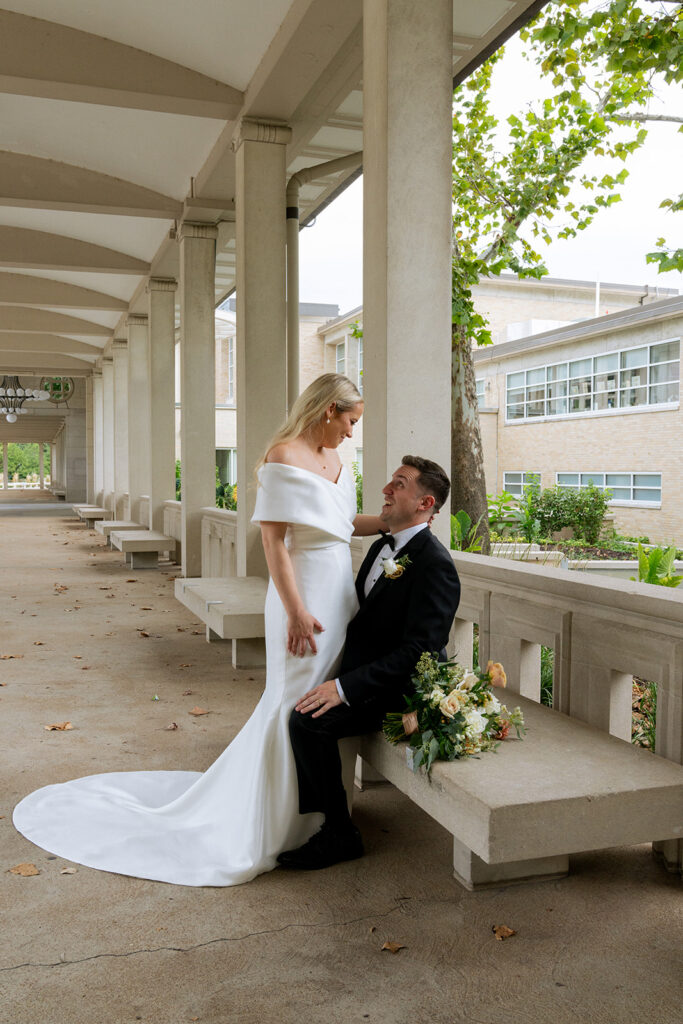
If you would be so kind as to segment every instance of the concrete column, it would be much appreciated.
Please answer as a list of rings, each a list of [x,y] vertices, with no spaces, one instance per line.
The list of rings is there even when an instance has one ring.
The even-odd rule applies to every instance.
[[[368,513],[378,510],[381,489],[406,452],[434,459],[448,471],[450,463],[451,192],[452,0],[364,0],[364,379],[364,508]],[[447,511],[437,518],[433,528],[442,541],[448,544],[449,526]]]
[[[237,575],[268,575],[258,528],[251,526],[256,490],[253,485],[253,470],[267,443],[283,421],[287,414],[286,286],[286,144],[291,136],[291,130],[284,126],[242,121],[233,140],[233,147],[236,151],[236,297],[237,470],[238,498],[236,553]]]
[[[181,494],[182,502],[181,525],[181,570],[184,577],[197,577],[201,575],[201,508],[215,505],[215,338],[214,317],[215,295],[215,255],[217,228],[212,225],[183,222],[179,230],[180,256],[180,305],[181,439]]]
[[[175,498],[175,302],[176,280],[150,278],[147,287],[148,303],[149,357],[150,366],[149,381],[150,439],[151,457],[149,484],[150,509],[149,514],[149,527],[156,531],[163,532],[164,502]]]
[[[85,379],[85,390],[86,440],[86,499],[89,504],[96,505],[95,493],[94,462],[94,421],[93,398],[93,381],[91,376]]]
[[[39,444],[39,487],[41,491],[44,489],[44,479],[45,475],[44,470],[44,442],[41,441]]]
[[[287,414],[286,226],[286,146],[292,131],[283,125],[241,121],[233,139],[233,147],[236,152],[236,293],[237,474],[238,496],[236,551],[237,576],[268,576],[259,530],[251,524],[256,492],[253,480],[253,469],[268,442]],[[265,663],[265,652],[261,640],[235,640],[232,645],[233,665],[243,667]]]
[[[113,360],[113,387],[114,403],[113,407],[114,423],[113,440],[114,462],[114,504],[112,514],[115,519],[127,519],[127,511],[125,507],[125,496],[128,492],[129,484],[128,458],[129,454],[128,435],[128,344],[126,339],[114,339],[112,344]]]
[[[50,468],[51,488],[53,491],[56,484],[56,445],[54,441],[50,445]]]
[[[3,441],[3,487],[6,492],[9,487],[9,476],[8,453],[8,443]]]
[[[102,392],[103,426],[102,462],[103,470],[103,506],[109,510],[112,517],[116,519],[114,485],[114,403],[113,358],[104,358],[102,364]]]
[[[130,519],[146,526],[148,521],[141,518],[140,498],[149,494],[150,463],[150,396],[149,385],[150,373],[148,339],[148,321],[146,316],[132,315],[127,318],[128,340],[128,485]]]
[[[104,499],[103,464],[103,399],[102,376],[101,371],[93,371],[93,445],[94,467],[93,466],[95,497],[96,503],[103,503]]]

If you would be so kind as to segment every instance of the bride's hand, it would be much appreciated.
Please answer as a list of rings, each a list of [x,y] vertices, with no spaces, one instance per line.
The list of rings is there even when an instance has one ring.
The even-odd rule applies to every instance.
[[[301,657],[305,655],[308,644],[313,654],[317,654],[317,648],[314,633],[324,631],[324,628],[318,620],[304,609],[301,610],[288,618],[287,651],[292,655]]]

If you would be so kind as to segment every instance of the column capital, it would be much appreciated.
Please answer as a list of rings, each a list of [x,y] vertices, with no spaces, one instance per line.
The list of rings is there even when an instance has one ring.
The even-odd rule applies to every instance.
[[[113,357],[111,356],[103,356],[102,359],[103,368],[106,363],[108,365],[113,363]]]
[[[96,369],[93,369],[91,375],[93,378],[96,377],[101,377],[102,375],[102,370],[98,368],[94,368]]]
[[[148,319],[147,315],[129,314],[126,320],[126,327],[136,326],[140,326],[147,327]]]
[[[216,225],[205,223],[197,223],[189,221],[182,221],[178,227],[177,236],[178,241],[182,241],[185,238],[189,238],[216,239],[218,235],[218,229]]]
[[[114,338],[112,341],[112,350],[121,349],[126,349],[128,343],[125,338]],[[107,357],[104,357],[102,362],[107,361]]]
[[[146,287],[146,292],[148,293],[153,291],[170,292],[175,292],[177,289],[177,282],[175,279],[167,278],[149,278]]]
[[[231,146],[232,150],[236,152],[244,142],[249,141],[271,144],[287,145],[291,139],[292,131],[288,125],[281,121],[273,121],[242,118],[238,123],[232,137]]]

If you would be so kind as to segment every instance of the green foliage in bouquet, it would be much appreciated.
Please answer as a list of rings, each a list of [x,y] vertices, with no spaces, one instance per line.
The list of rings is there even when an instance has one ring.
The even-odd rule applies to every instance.
[[[496,748],[513,726],[519,739],[525,732],[523,717],[520,708],[509,711],[490,690],[491,685],[506,686],[506,677],[502,665],[489,661],[485,670],[478,668],[472,673],[455,661],[439,662],[436,655],[424,653],[418,662],[413,677],[414,693],[405,697],[407,711],[387,713],[382,730],[393,745],[408,737],[409,743],[409,761],[415,773],[422,765],[429,775],[434,760],[452,761]]]

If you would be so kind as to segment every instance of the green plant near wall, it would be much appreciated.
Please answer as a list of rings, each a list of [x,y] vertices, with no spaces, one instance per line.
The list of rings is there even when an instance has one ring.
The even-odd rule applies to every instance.
[[[357,511],[362,514],[363,508],[363,478],[357,462],[352,462],[352,469],[356,491],[356,497]]]
[[[639,541],[637,550],[638,560],[638,581],[668,587],[678,587],[683,579],[683,576],[677,575],[673,572],[677,551],[676,544],[665,548],[659,546],[646,550]],[[633,581],[637,577],[631,577]]]
[[[473,524],[469,514],[462,509],[450,516],[451,530],[451,541],[450,546],[452,550],[474,553],[481,553],[483,540],[482,536],[477,536],[480,520]]]

